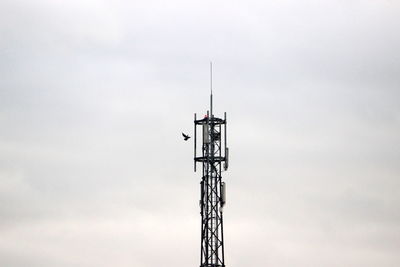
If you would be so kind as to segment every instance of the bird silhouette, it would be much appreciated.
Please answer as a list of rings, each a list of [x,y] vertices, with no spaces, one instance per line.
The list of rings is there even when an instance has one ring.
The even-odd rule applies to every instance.
[[[187,141],[190,137],[190,136],[183,133],[182,134],[183,138],[184,136],[184,141]]]

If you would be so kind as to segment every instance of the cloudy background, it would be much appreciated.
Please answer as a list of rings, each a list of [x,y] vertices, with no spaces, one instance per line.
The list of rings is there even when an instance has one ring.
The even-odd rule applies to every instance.
[[[192,144],[182,142],[181,131],[192,134],[193,112],[204,114],[208,106],[209,60],[214,62],[215,113],[222,115],[227,110],[229,123],[230,170],[223,174],[228,188],[228,203],[225,209],[225,246],[227,266],[320,267],[398,267],[400,263],[400,5],[396,0],[366,0],[198,1],[121,1],[1,0],[0,8],[0,265],[7,267],[62,267],[113,266],[156,267],[198,266],[200,253],[200,221],[198,204],[200,174],[193,173]]]

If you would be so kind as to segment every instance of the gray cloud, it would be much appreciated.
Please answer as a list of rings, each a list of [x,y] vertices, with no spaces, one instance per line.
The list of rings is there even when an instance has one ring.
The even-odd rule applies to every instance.
[[[200,220],[198,215],[199,174],[192,174],[192,146],[181,141],[180,131],[191,132],[193,112],[201,114],[207,109],[209,76],[208,61],[214,60],[214,93],[217,113],[228,112],[231,168],[224,176],[228,186],[228,205],[225,210],[226,261],[229,266],[376,266],[399,266],[399,221],[400,103],[399,4],[394,1],[291,1],[267,2],[257,1],[147,2],[105,1],[22,1],[2,1],[0,7],[0,187],[0,266],[174,266],[199,264]]]

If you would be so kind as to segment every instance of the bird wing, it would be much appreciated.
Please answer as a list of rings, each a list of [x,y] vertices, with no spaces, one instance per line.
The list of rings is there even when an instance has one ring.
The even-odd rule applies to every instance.
[[[182,136],[185,138],[189,137],[183,133],[182,132]]]

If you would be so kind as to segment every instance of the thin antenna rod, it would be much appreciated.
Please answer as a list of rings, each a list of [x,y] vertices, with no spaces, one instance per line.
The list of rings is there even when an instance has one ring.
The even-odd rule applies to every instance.
[[[210,98],[210,115],[212,119],[213,116],[213,97],[212,86],[213,88],[212,83],[212,62],[210,62],[210,93],[211,91]]]

